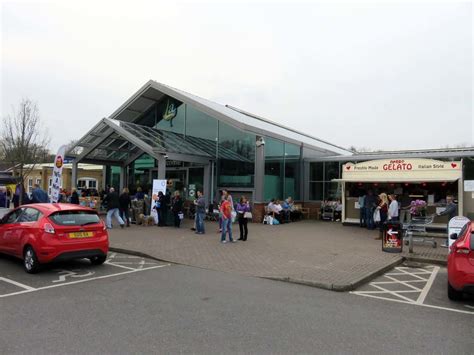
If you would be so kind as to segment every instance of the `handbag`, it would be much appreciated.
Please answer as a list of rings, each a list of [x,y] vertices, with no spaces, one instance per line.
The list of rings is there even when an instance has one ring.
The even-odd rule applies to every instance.
[[[374,212],[373,217],[374,222],[380,222],[381,220],[380,214],[380,210],[378,209],[377,208]]]
[[[250,212],[245,212],[243,216],[244,218],[248,219],[252,219],[253,217],[252,213]]]
[[[234,211],[231,212],[231,217],[232,223],[234,223],[237,216],[237,213]]]

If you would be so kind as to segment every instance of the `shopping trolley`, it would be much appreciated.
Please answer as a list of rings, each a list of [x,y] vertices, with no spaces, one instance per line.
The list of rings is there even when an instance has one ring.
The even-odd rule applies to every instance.
[[[410,222],[402,224],[403,236],[404,243],[409,246],[409,252],[412,253],[413,251],[413,243],[430,244],[433,248],[437,248],[437,243],[433,237],[428,237],[427,228],[428,225],[432,224],[435,216],[435,214],[431,215],[423,216],[413,216]]]

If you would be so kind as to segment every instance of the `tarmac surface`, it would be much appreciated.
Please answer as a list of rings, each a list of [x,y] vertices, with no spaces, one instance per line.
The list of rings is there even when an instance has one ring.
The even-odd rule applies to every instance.
[[[407,251],[401,254],[382,253],[380,240],[373,240],[379,232],[357,227],[343,226],[339,223],[309,220],[274,226],[253,223],[249,224],[249,236],[247,241],[234,243],[221,244],[217,222],[206,222],[206,235],[197,235],[191,230],[192,220],[185,220],[181,228],[148,226],[133,226],[123,229],[115,228],[110,231],[110,243],[112,250],[150,257],[168,262],[245,275],[299,283],[336,291],[346,291],[353,290],[378,275],[403,262],[408,255]],[[438,262],[442,264],[446,259],[447,249],[439,247],[435,249],[428,246],[415,246],[415,254],[410,255],[426,262]],[[234,224],[233,229],[234,237],[238,239],[238,225]]]

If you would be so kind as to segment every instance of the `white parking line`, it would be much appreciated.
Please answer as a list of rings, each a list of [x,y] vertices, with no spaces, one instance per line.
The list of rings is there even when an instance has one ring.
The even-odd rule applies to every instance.
[[[114,266],[125,269],[131,270],[135,270],[137,269],[121,265],[108,261],[106,261],[105,264]]]
[[[16,286],[30,291],[34,290],[36,289],[27,285],[22,284],[13,280],[8,279],[3,277],[0,277],[0,281],[3,281],[12,284]]]
[[[37,288],[33,288],[26,285],[23,285],[19,287],[22,287],[26,290],[11,293],[7,294],[0,295],[0,298],[3,298],[21,294],[29,293],[37,291],[75,284],[101,279],[128,274],[145,271],[169,266],[172,264],[166,264],[140,269],[136,269],[124,271],[119,273],[106,275],[85,279],[73,281],[66,283],[51,285]],[[0,278],[3,279],[5,278]],[[13,280],[8,280],[11,281]]]
[[[435,266],[437,267],[434,267],[430,277],[429,278],[427,282],[427,283],[423,289],[416,302],[418,304],[423,304],[425,299],[428,294],[429,290],[430,290],[438,272],[440,268],[441,267]]]
[[[424,302],[433,284],[440,269],[438,266],[434,266],[427,269],[416,269],[420,272],[413,272],[407,271],[412,269],[405,267],[395,267],[397,271],[386,274],[382,276],[391,280],[391,281],[370,282],[368,285],[379,290],[376,291],[355,291],[349,292],[352,294],[394,302],[402,303],[449,311],[467,314],[474,314],[474,312],[426,304]],[[409,290],[389,290],[381,285],[390,285],[402,285],[411,289]],[[395,277],[391,276],[411,276],[417,279],[415,280],[399,280]],[[420,293],[416,300],[411,299],[402,295],[403,294],[409,294],[412,293]],[[422,282],[426,283],[422,289],[411,285],[410,282]],[[382,297],[383,294],[392,296],[397,298]],[[421,275],[431,275],[427,279],[420,276]],[[472,308],[467,306],[465,307]]]

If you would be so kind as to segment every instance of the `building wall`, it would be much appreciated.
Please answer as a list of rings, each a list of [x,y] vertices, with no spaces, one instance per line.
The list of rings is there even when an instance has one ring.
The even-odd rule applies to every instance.
[[[53,168],[38,167],[31,171],[29,175],[25,177],[25,187],[28,192],[28,185],[29,179],[33,179],[32,184],[34,185],[38,179],[42,180],[41,181],[41,188],[46,191],[48,190],[49,180],[52,176]],[[102,169],[96,170],[86,170],[79,168],[77,174],[78,179],[85,178],[93,178],[97,180],[97,185],[98,191],[102,185],[103,176],[102,173]],[[63,168],[62,179],[62,187],[69,192],[72,188],[72,168]]]

